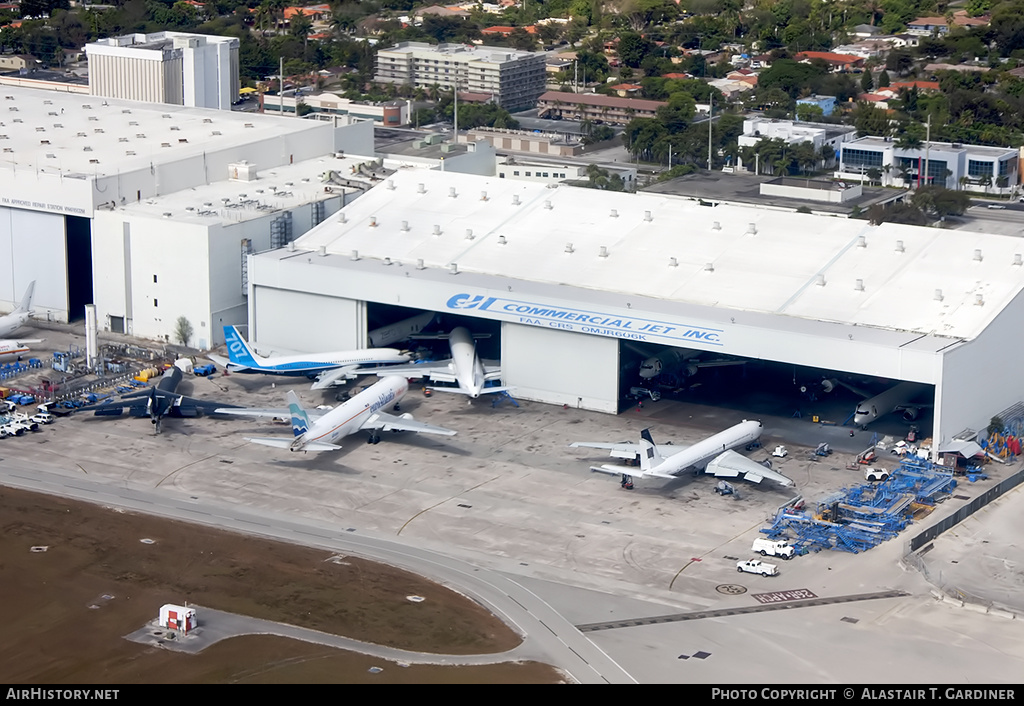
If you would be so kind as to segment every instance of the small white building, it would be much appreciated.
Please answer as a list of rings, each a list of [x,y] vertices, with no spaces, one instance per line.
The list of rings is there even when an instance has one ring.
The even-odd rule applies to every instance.
[[[198,627],[198,623],[196,611],[194,608],[179,606],[172,604],[165,604],[160,608],[159,619],[159,625],[164,628],[178,631],[184,635]]]
[[[848,126],[771,119],[758,117],[744,120],[743,134],[738,137],[739,147],[753,147],[763,139],[780,139],[790,144],[809,142],[813,144],[815,151],[820,153],[823,147],[828,145],[838,154],[841,145],[856,138],[856,129]],[[738,166],[743,166],[741,162]]]

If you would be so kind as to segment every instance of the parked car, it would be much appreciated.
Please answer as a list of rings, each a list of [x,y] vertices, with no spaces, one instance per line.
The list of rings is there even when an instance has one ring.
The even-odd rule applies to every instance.
[[[776,565],[763,562],[757,559],[737,562],[737,571],[763,575],[764,576],[777,576],[779,572]]]
[[[865,479],[871,482],[887,480],[890,476],[891,472],[885,468],[879,467],[874,467],[868,466],[864,471]]]

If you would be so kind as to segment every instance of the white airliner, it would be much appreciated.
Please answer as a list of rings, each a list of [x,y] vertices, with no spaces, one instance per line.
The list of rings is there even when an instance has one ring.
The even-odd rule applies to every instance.
[[[648,380],[658,377],[664,372],[674,374],[679,381],[697,374],[699,370],[704,368],[734,366],[746,364],[746,360],[717,358],[701,360],[701,356],[708,356],[706,352],[696,350],[671,348],[644,359],[641,363],[639,373],[641,378]]]
[[[416,377],[427,377],[434,382],[456,383],[459,387],[432,387],[433,390],[464,394],[476,399],[482,394],[505,392],[515,388],[502,386],[486,386],[487,382],[501,379],[501,370],[496,361],[482,361],[477,354],[474,338],[485,337],[490,334],[472,334],[464,327],[456,327],[448,334],[421,334],[412,337],[416,339],[448,339],[452,358],[446,360],[412,365],[389,367],[380,371],[378,375],[400,375],[411,378]]]
[[[31,352],[27,344],[41,343],[45,339],[23,339],[21,340],[0,340],[0,358],[8,358],[25,354]]]
[[[869,393],[846,382],[833,378],[829,378],[821,382],[825,392],[829,392],[838,384],[865,398],[857,405],[853,418],[854,425],[864,428],[881,417],[894,412],[901,412],[904,420],[913,422],[919,417],[921,409],[933,406],[930,396],[931,386],[923,383],[901,382],[874,396]]]
[[[259,373],[294,376],[301,375],[316,379],[312,389],[320,389],[337,383],[343,379],[350,379],[369,372],[367,369],[390,364],[408,362],[411,358],[409,354],[392,348],[371,349],[268,357],[263,357],[256,354],[233,326],[224,326],[229,359],[213,355],[207,357],[230,372],[247,373]]]
[[[627,442],[617,443],[574,442],[569,447],[608,449],[612,457],[628,460],[639,464],[633,466],[606,464],[591,467],[592,471],[610,474],[622,474],[624,483],[633,476],[672,479],[688,469],[693,468],[718,477],[735,478],[741,476],[746,480],[757,483],[766,478],[784,486],[791,486],[795,483],[785,476],[730,449],[752,443],[760,437],[763,427],[760,421],[744,421],[691,446],[656,445],[647,429],[642,431],[640,444]]]
[[[327,410],[304,410],[297,395],[292,391],[287,392],[288,409],[257,409],[219,408],[214,411],[218,414],[277,418],[290,417],[294,438],[247,438],[249,442],[296,451],[328,451],[342,448],[334,442],[362,430],[370,432],[369,443],[379,443],[381,431],[406,431],[453,436],[455,431],[415,421],[410,414],[393,415],[384,411],[393,407],[397,412],[398,404],[408,389],[408,382],[404,377],[387,376],[338,406]]]
[[[8,336],[21,327],[26,324],[31,314],[32,301],[34,293],[35,281],[31,281],[21,302],[17,308],[9,314],[4,316],[0,317],[0,337]]]
[[[425,312],[416,316],[382,327],[369,331],[368,336],[368,342],[371,347],[381,347],[407,340],[412,336],[419,333],[434,321],[436,314],[432,312]]]

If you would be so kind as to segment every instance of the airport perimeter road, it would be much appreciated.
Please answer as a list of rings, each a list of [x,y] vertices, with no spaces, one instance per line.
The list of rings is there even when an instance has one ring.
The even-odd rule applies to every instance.
[[[125,509],[198,524],[366,557],[411,571],[453,588],[480,601],[526,637],[524,644],[505,655],[509,659],[533,659],[561,668],[579,683],[635,683],[635,679],[535,593],[499,573],[470,565],[462,561],[413,546],[348,532],[343,528],[320,522],[302,521],[271,514],[252,515],[233,506],[200,502],[167,490],[153,491],[97,482],[25,462],[7,460],[0,468],[0,484]],[[438,656],[434,663],[463,663],[464,658]]]

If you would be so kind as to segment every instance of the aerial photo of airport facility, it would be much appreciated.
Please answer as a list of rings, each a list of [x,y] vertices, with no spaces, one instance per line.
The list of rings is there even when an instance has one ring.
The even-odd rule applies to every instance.
[[[664,189],[620,192],[499,176],[497,148],[442,132],[403,134],[348,115],[316,120],[3,85],[0,174],[1,501],[7,518],[1,550],[10,593],[0,674],[10,683],[300,682],[1014,684],[1024,668],[1020,438],[1024,438],[1024,374],[1017,362],[1024,311],[1024,243],[1018,235],[872,222],[821,211],[696,198]]]

